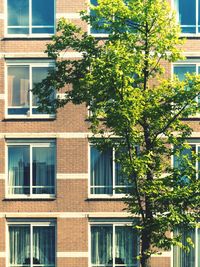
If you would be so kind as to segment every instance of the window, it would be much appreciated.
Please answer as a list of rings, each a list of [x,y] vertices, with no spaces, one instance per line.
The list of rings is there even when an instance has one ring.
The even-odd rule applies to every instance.
[[[11,222],[8,224],[9,242],[9,267],[22,267],[20,266],[33,267],[39,266],[44,267],[55,267],[55,224],[52,222],[28,222]]]
[[[109,31],[105,29],[102,28],[101,30],[101,26],[103,26],[105,22],[105,20],[101,19],[103,20],[101,20],[97,23],[97,27],[95,29],[95,26],[90,27],[90,33],[94,35],[100,36],[109,34]],[[90,2],[93,6],[97,6],[98,4],[98,0],[90,0]],[[90,13],[92,17],[96,17],[96,13],[95,10],[91,10]]]
[[[131,187],[123,176],[120,169],[120,164],[116,162],[115,161],[116,152],[115,149],[110,148],[104,149],[106,150],[101,151],[96,147],[92,144],[90,147],[90,194],[104,194],[111,195],[124,193],[128,193],[128,191]]]
[[[181,249],[178,247],[174,247],[173,250],[173,267],[188,267],[192,266],[196,267],[200,267],[200,259],[199,255],[200,251],[200,229],[198,228],[195,229],[190,231],[187,231],[183,230],[182,233],[182,239],[181,241],[183,245],[188,246],[187,239],[188,237],[191,238],[192,242],[194,243],[194,247],[190,247],[190,251],[188,253],[182,249]],[[175,234],[179,232],[181,231],[176,231]]]
[[[180,156],[176,156],[176,154],[173,158],[173,164],[175,168],[181,168],[183,172],[184,173],[184,169],[185,169],[184,165],[186,164],[186,168],[188,166],[187,163],[188,160],[192,162],[193,166],[195,166],[196,170],[196,175],[197,179],[199,176],[200,166],[200,162],[196,159],[192,158],[192,153],[195,153],[196,155],[200,155],[200,142],[191,140],[189,145],[191,146],[188,148],[183,149],[180,154]],[[185,183],[186,182],[188,181],[186,175],[185,177],[183,173],[183,176],[180,181]],[[187,170],[186,171],[187,173]]]
[[[186,73],[190,73],[190,74],[194,73],[199,74],[200,72],[200,64],[188,63],[186,64],[175,64],[173,70],[174,74],[177,75],[177,76],[181,81],[185,79],[185,77]]]
[[[200,74],[200,63],[185,63],[183,64],[174,64],[173,69],[173,73],[177,76],[180,81],[182,81],[186,78],[185,76],[187,73],[192,74],[198,74],[196,75]],[[199,104],[200,103],[200,99],[198,96],[196,100]]]
[[[8,196],[19,196],[17,197],[26,196],[38,196],[42,197],[47,196],[55,196],[55,141],[27,140],[7,140],[8,149],[8,173],[7,192]]]
[[[103,224],[91,225],[91,267],[134,267],[138,267],[138,262],[136,258],[138,254],[139,243],[136,230],[133,229],[132,226],[126,226],[122,224],[113,223],[111,224]]]
[[[45,35],[54,34],[54,30],[55,18],[54,16],[55,12],[54,4],[54,0],[7,0],[7,34],[12,35]]]
[[[53,67],[53,63],[47,63],[35,62],[31,63],[25,62],[17,62],[19,61],[14,62],[10,61],[7,65],[7,117],[22,117],[27,118],[31,117],[42,118],[46,117],[47,118],[52,117],[52,115],[41,113],[37,110],[37,97],[33,94],[31,90],[33,89],[34,85],[42,81],[46,77],[48,73]]]
[[[181,26],[182,32],[182,33],[187,34],[198,34],[200,31],[200,1],[198,0],[174,0],[175,8],[178,14],[178,19]]]

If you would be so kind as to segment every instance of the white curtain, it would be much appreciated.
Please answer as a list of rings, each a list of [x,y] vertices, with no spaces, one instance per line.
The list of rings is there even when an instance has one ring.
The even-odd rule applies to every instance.
[[[10,255],[9,257],[10,267],[12,267],[12,265],[20,264],[22,265],[26,263],[30,263],[30,227],[28,226],[9,226],[9,251]]]
[[[8,69],[8,105],[11,106],[28,107],[29,105],[29,67],[25,66],[9,66]]]
[[[137,234],[135,230],[131,227],[125,226],[116,226],[115,229],[115,263],[118,264],[126,264],[131,265],[136,264],[137,261],[136,258],[138,250],[138,245]]]
[[[54,147],[33,147],[33,186],[37,187],[33,189],[33,193],[40,194],[54,194],[55,169],[55,161],[54,159],[55,155],[54,151]]]
[[[33,264],[39,264],[52,265],[52,267],[55,263],[55,228],[52,226],[44,227],[40,226],[36,226],[34,227],[33,228]]]
[[[108,266],[112,266],[113,257],[112,253],[113,249],[113,231],[112,226],[92,226],[91,229],[91,240],[92,260],[92,264],[94,265],[103,264],[107,267]]]
[[[188,253],[179,247],[174,247],[174,254],[173,256],[174,262],[173,266],[176,267],[194,267],[195,265],[195,249],[191,247],[190,248],[190,252]],[[195,230],[188,232],[187,231],[183,231],[182,239],[181,241],[183,245],[187,245],[188,247],[188,243],[186,242],[187,238],[188,237],[192,238],[193,242],[195,242]]]
[[[91,193],[96,194],[112,194],[113,192],[113,183],[112,179],[113,175],[113,163],[112,152],[112,148],[102,151],[99,150],[93,146],[91,146],[90,157],[90,168],[91,184],[92,188],[91,189]]]
[[[9,186],[9,194],[30,194],[30,166],[29,151],[29,147],[27,146],[9,146],[8,149],[8,162],[9,182],[8,180]]]

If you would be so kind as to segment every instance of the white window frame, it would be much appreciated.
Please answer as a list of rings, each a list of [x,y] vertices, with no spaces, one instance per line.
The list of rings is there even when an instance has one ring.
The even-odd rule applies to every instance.
[[[171,75],[172,79],[175,74],[174,72],[174,68],[175,66],[188,65],[195,65],[196,67],[196,75],[199,75],[200,73],[200,60],[199,58],[197,62],[195,59],[193,61],[192,59],[188,60],[187,59],[179,62],[177,62],[172,64],[171,66],[172,66],[171,71]],[[191,118],[198,118],[200,117],[200,113],[198,113],[196,114],[188,117]],[[198,102],[198,97],[196,97],[196,101]]]
[[[43,25],[33,27],[32,24],[32,0],[28,0],[29,2],[29,26],[26,27],[29,29],[29,33],[27,34],[9,34],[8,31],[9,26],[8,25],[8,4],[7,0],[3,0],[5,1],[5,28],[4,30],[6,39],[7,38],[29,38],[27,37],[36,38],[49,38],[56,33],[56,0],[54,0],[54,25],[52,26],[41,26]],[[44,28],[42,27],[49,28],[54,28],[54,30],[52,34],[47,33],[43,33],[37,34],[32,33],[32,28]],[[15,26],[15,28],[26,28],[23,26]],[[10,26],[10,28],[14,28],[12,27]]]
[[[5,186],[6,198],[9,199],[30,199],[28,198],[35,199],[46,199],[50,198],[51,199],[56,197],[56,145],[54,141],[50,142],[29,142],[24,140],[24,142],[20,141],[19,142],[9,141],[6,144],[6,181]],[[9,177],[9,173],[8,166],[9,168],[8,161],[8,150],[9,146],[29,146],[30,164],[30,193],[29,195],[21,194],[9,194],[9,182],[8,184]],[[32,175],[32,149],[36,147],[40,148],[45,147],[53,147],[54,149],[54,158],[55,160],[54,164],[55,168],[54,179],[54,194],[33,194],[33,188],[38,187],[32,185],[33,178]]]
[[[127,187],[131,188],[131,186],[125,185],[117,186],[115,182],[116,181],[115,164],[115,148],[112,148],[112,159],[113,177],[112,176],[113,187],[112,185],[113,193],[111,194],[92,194],[91,192],[91,188],[99,188],[104,186],[91,186],[91,165],[90,150],[93,145],[95,148],[95,144],[89,143],[88,148],[88,168],[89,175],[88,184],[88,194],[89,198],[123,198],[127,195],[123,193],[115,193],[115,189],[120,188],[127,188]]]
[[[16,119],[46,119],[55,118],[55,114],[41,114],[43,113],[37,114],[33,114],[31,109],[36,108],[36,107],[32,105],[32,92],[31,92],[33,84],[32,83],[32,68],[46,67],[53,68],[55,67],[55,63],[53,61],[49,61],[49,62],[42,60],[44,61],[24,60],[25,61],[19,60],[7,60],[5,64],[5,86],[6,90],[5,97],[5,117],[9,119],[9,118]],[[29,101],[30,101],[29,105],[29,109],[27,113],[28,114],[8,114],[8,107],[9,109],[8,102],[8,67],[10,67],[11,66],[16,66],[23,67],[25,66],[29,68]],[[15,108],[14,105],[13,108]]]
[[[109,34],[107,33],[92,33],[92,27],[89,23],[87,27],[88,29],[87,30],[89,35],[91,35],[97,38],[108,38]],[[91,0],[88,0],[88,10],[87,8],[88,14],[90,14],[90,10]]]
[[[199,142],[197,142],[197,139],[196,141],[193,139],[188,139],[188,145],[193,146],[195,146],[195,154],[198,155],[198,148],[200,148],[200,139],[198,140]],[[198,173],[200,170],[198,168],[198,161],[197,158],[195,163],[196,167],[196,177],[198,180]],[[171,159],[172,163],[171,161],[171,166],[174,167],[174,156],[172,156]]]
[[[196,0],[196,11],[195,9],[196,15],[196,24],[194,25],[182,25],[180,24],[181,27],[189,27],[194,26],[196,29],[196,33],[181,33],[181,36],[192,37],[200,36],[200,31],[198,31],[198,23],[200,26],[200,21],[198,21],[198,16],[200,15],[198,11],[200,3],[200,2],[197,1],[200,1],[200,0]],[[176,10],[175,4],[175,0],[170,0],[172,1],[172,5],[173,11],[174,9],[177,13],[177,22],[179,22],[179,14],[178,10]]]
[[[13,219],[11,219],[7,221],[6,226],[6,252],[7,250],[6,256],[7,254],[6,261],[6,266],[9,267],[10,267],[10,261],[9,263],[10,257],[10,251],[9,232],[9,226],[30,226],[30,233],[31,253],[30,260],[31,258],[31,263],[30,267],[33,267],[32,259],[33,259],[32,255],[33,251],[32,250],[33,246],[32,245],[33,227],[39,227],[37,226],[46,227],[52,226],[54,227],[55,241],[55,265],[52,265],[52,267],[56,267],[56,249],[57,251],[56,244],[57,237],[56,232],[57,234],[56,224],[55,220],[44,220],[42,219],[32,220],[27,219],[23,220]],[[41,265],[42,267],[48,266],[50,265]],[[14,265],[17,267],[20,265]],[[37,266],[40,267],[40,265]]]
[[[89,223],[89,227],[88,231],[89,235],[88,239],[89,249],[88,261],[89,259],[88,266],[91,267],[97,267],[101,266],[104,267],[104,265],[99,265],[101,264],[95,265],[93,265],[91,261],[91,254],[92,250],[91,245],[91,235],[92,237],[91,231],[91,227],[94,226],[100,226],[98,227],[105,226],[112,226],[113,242],[113,248],[112,255],[115,255],[115,228],[119,226],[125,227],[128,226],[132,226],[132,224],[133,223],[124,221],[120,222],[114,222],[107,220],[109,221],[99,222],[93,222]],[[137,246],[138,254],[139,256],[139,237],[137,242],[138,242]],[[139,267],[139,260],[138,263],[131,266],[129,267]],[[118,264],[114,264],[113,262],[113,266],[110,267],[118,267]],[[126,267],[126,264],[119,264],[120,267],[122,266]]]

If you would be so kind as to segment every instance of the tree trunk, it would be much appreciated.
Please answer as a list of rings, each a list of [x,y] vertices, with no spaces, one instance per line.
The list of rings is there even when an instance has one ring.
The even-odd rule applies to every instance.
[[[151,267],[151,259],[149,256],[148,258],[144,258],[144,260],[142,257],[141,262],[141,267]]]
[[[150,251],[151,245],[149,233],[148,234],[145,230],[142,234],[141,241],[141,257],[140,264],[141,262],[141,267],[151,267],[151,258],[149,253]]]

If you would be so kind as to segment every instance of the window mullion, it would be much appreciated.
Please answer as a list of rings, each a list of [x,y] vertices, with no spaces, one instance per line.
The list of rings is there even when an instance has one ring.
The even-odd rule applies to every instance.
[[[194,236],[195,240],[194,239],[195,248],[194,246],[195,252],[195,267],[198,267],[198,229],[199,228],[195,227],[195,238]]]
[[[32,0],[29,0],[29,34],[32,34]]]
[[[113,267],[115,267],[115,227],[116,227],[113,223],[113,252],[112,250],[113,256]]]
[[[30,195],[33,195],[33,157],[32,159],[33,155],[32,157],[33,153],[33,147],[34,146],[30,145]]]
[[[33,81],[32,76],[33,68],[30,64],[29,69],[29,77],[30,75],[29,80],[30,78],[29,84],[30,82],[29,87],[29,108],[30,116],[32,116],[32,92],[33,84],[32,83]]]
[[[115,194],[116,192],[116,186],[115,188],[116,184],[116,178],[115,163],[115,148],[113,148],[112,151],[112,159],[113,157],[112,161],[113,175],[112,179],[113,181],[113,186],[112,190],[113,190],[112,194]]]
[[[30,224],[30,259],[31,257],[30,262],[30,267],[33,267],[33,226],[34,225]]]

